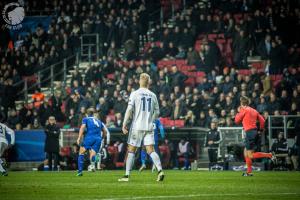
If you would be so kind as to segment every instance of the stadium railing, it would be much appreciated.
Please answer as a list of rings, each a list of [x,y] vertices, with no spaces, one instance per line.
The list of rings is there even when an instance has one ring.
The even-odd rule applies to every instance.
[[[33,90],[36,88],[41,88],[41,85],[46,83],[50,81],[50,85],[49,86],[51,90],[51,94],[55,93],[54,92],[54,81],[58,79],[63,79],[61,80],[66,81],[67,73],[69,69],[75,65],[76,67],[79,63],[79,53],[75,53],[77,54],[72,55],[69,57],[63,59],[63,60],[49,66],[41,70],[36,72],[33,76],[28,77],[24,77],[18,82],[14,84],[14,87],[18,88],[23,87],[17,94],[16,96],[25,99],[25,102],[27,105],[28,101],[28,97],[29,91]],[[42,74],[49,73],[50,70],[50,74],[47,76]],[[47,78],[43,78],[43,76],[45,77]],[[58,78],[61,77],[63,78]]]
[[[284,138],[286,138],[288,143],[288,147],[292,147],[295,141],[295,136],[297,135],[297,131],[299,131],[296,127],[296,123],[300,123],[300,116],[294,115],[281,115],[277,116],[273,115],[269,115],[267,121],[267,129],[269,146],[271,147],[279,132],[283,132],[284,134]]]

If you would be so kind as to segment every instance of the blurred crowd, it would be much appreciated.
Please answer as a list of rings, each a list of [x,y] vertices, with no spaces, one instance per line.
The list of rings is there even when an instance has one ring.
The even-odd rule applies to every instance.
[[[43,126],[50,115],[54,115],[59,122],[74,127],[79,127],[88,107],[95,107],[101,119],[111,128],[121,126],[130,93],[138,87],[139,73],[147,72],[152,78],[150,87],[158,96],[162,118],[181,119],[187,127],[199,126],[208,127],[213,119],[217,118],[220,126],[234,126],[234,119],[241,95],[246,95],[251,98],[251,105],[266,116],[283,114],[300,115],[300,80],[299,76],[300,56],[299,50],[300,18],[299,1],[289,0],[262,1],[258,0],[204,1],[188,1],[187,9],[179,9],[175,12],[173,20],[161,24],[155,19],[151,19],[154,23],[149,31],[150,13],[160,8],[159,1],[133,0],[120,0],[116,1],[102,0],[75,1],[71,2],[58,1],[32,1],[32,7],[54,10],[56,14],[46,32],[41,26],[24,38],[17,38],[21,46],[12,49],[0,47],[1,60],[0,79],[2,113],[10,127],[17,129],[38,129]],[[70,87],[60,84],[56,85],[56,89],[51,99],[46,99],[37,88],[33,106],[23,105],[17,109],[14,104],[16,89],[13,85],[23,77],[32,75],[37,71],[79,51],[80,45],[79,35],[83,33],[99,33],[104,54],[98,62],[88,67],[83,76],[77,69],[73,74]],[[191,85],[184,83],[189,77],[175,65],[165,68],[158,68],[157,61],[186,58],[188,65],[196,65],[196,71],[202,71],[206,73],[201,82]],[[239,74],[239,69],[248,69],[248,56],[260,56],[264,64],[262,72],[252,67],[250,74],[245,75]],[[230,54],[225,55],[215,41],[206,36],[209,34],[222,34],[223,39],[230,42]],[[273,84],[270,76],[281,74],[283,79],[277,84]],[[200,40],[200,48],[196,49],[194,44]],[[141,45],[150,47],[140,52]],[[50,72],[45,72],[46,78]],[[151,34],[147,35],[148,30]]]

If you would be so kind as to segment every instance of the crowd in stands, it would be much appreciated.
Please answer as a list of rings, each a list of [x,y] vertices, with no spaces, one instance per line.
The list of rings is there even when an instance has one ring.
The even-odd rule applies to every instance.
[[[43,127],[49,115],[54,115],[58,121],[73,127],[79,126],[87,108],[95,107],[101,119],[105,121],[109,128],[121,127],[122,121],[130,93],[138,87],[139,74],[143,72],[149,73],[152,79],[150,89],[157,94],[160,106],[160,115],[163,119],[180,120],[187,127],[199,126],[208,128],[212,119],[217,118],[220,126],[235,126],[234,119],[241,94],[251,98],[251,105],[266,116],[282,114],[299,115],[300,109],[300,54],[299,50],[300,12],[297,1],[244,1],[240,0],[226,1],[191,1],[187,8],[176,11],[173,20],[162,24],[155,22],[153,30],[149,30],[149,10],[154,10],[152,1],[140,0],[126,0],[112,1],[106,0],[84,1],[77,0],[71,4],[64,1],[48,1],[50,10],[54,9],[57,14],[53,19],[47,32],[39,26],[35,32],[23,38],[23,45],[15,49],[0,48],[1,59],[0,84],[2,111],[10,127],[17,129],[30,129]],[[85,72],[85,78],[78,70],[72,74],[71,86],[58,85],[51,98],[42,100],[38,106],[24,105],[16,110],[14,103],[14,84],[24,76],[32,75],[36,71],[76,52],[79,48],[79,36],[83,33],[99,33],[104,45],[104,55],[97,63],[90,66]],[[246,58],[260,55],[259,67],[255,66]],[[139,51],[140,38],[142,38],[143,51]],[[120,49],[124,49],[124,55],[120,55]],[[152,32],[150,36],[146,36],[148,31]]]

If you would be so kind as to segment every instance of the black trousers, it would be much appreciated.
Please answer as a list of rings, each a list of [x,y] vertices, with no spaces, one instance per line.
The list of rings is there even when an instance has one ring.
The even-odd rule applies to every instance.
[[[211,164],[216,163],[217,163],[218,149],[208,149],[208,153],[209,161]]]
[[[58,156],[59,156],[58,152],[46,152],[47,154],[48,161],[49,171],[56,170],[57,170],[58,162]],[[52,160],[54,160],[54,168],[52,168]]]
[[[300,170],[300,145],[297,145],[297,149],[298,161],[298,168],[297,166],[298,169],[296,170]]]

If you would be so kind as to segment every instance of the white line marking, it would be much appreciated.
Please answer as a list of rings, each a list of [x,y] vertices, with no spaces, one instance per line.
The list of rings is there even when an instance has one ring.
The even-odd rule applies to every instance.
[[[279,196],[290,195],[300,195],[297,193],[243,193],[239,194],[235,193],[230,193],[226,194],[222,193],[223,194],[199,194],[181,195],[175,195],[155,196],[146,196],[128,197],[123,197],[109,198],[105,198],[101,199],[102,200],[131,200],[150,199],[166,199],[170,198],[174,199],[198,197],[206,197],[225,196],[237,196],[246,195],[253,196],[257,195],[270,196],[274,196],[281,195]],[[100,199],[92,199],[95,200],[100,200]]]

